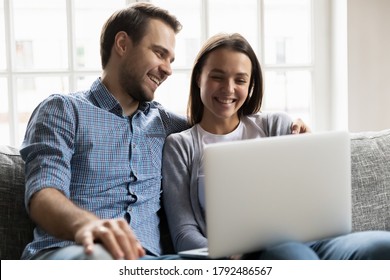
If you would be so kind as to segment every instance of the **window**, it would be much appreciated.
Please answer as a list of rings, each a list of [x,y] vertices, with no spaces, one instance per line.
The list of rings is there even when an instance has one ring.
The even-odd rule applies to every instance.
[[[174,73],[156,93],[156,99],[161,101],[165,106],[175,110],[180,107],[185,112],[189,89],[189,82],[192,64],[199,49],[205,39],[219,32],[239,32],[249,41],[256,52],[263,68],[265,83],[265,93],[262,110],[280,110],[285,111],[293,117],[303,118],[311,127],[312,123],[311,117],[314,67],[312,56],[312,36],[313,32],[312,19],[312,0],[306,0],[199,0],[189,2],[178,0],[152,0],[152,2],[167,9],[176,15],[183,24],[183,30],[178,34],[176,51],[178,59],[183,57],[187,58],[173,65]]]
[[[19,146],[22,142],[27,124],[33,110],[44,98],[53,93],[63,93],[88,88],[92,82],[100,73],[99,39],[101,26],[112,13],[126,4],[125,0],[96,1],[88,0],[75,1],[71,0],[1,0],[0,7],[1,20],[0,25],[0,56],[8,58],[0,60],[0,144],[6,144]]]
[[[245,36],[255,50],[263,67],[265,82],[265,94],[262,110],[280,110],[288,112],[293,117],[300,117],[314,129],[317,117],[324,117],[313,113],[313,102],[318,94],[325,94],[314,90],[320,67],[315,64],[315,51],[322,47],[314,45],[316,32],[315,25],[318,15],[325,17],[326,13],[315,13],[315,6],[318,1],[308,0],[195,0],[189,1],[177,0],[149,0],[170,11],[178,17],[184,27],[177,37],[176,48],[176,59],[173,65],[174,73],[156,92],[156,99],[166,107],[185,115],[188,96],[191,68],[196,55],[202,44],[209,36],[219,32],[238,32]],[[115,0],[105,1],[83,0],[0,0],[0,26],[0,56],[7,58],[0,61],[0,144],[21,145],[28,120],[32,111],[44,98],[53,93],[64,93],[88,88],[101,72],[99,46],[99,40],[101,27],[107,18],[116,10],[135,0]]]
[[[7,63],[6,56],[6,50],[5,21],[1,19],[0,24],[0,58],[4,58],[0,60],[0,73],[3,73],[3,75],[0,75],[0,136],[0,143],[9,144],[10,142],[10,134],[9,113],[8,88],[8,84],[6,72],[6,67]],[[0,4],[0,15],[4,15],[4,3],[3,0]],[[0,17],[3,18],[3,16]]]

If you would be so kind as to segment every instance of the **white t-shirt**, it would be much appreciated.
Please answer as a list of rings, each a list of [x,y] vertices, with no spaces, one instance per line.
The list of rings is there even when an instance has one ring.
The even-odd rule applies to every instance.
[[[203,151],[205,146],[209,144],[242,140],[259,138],[265,136],[261,132],[258,127],[254,128],[252,123],[245,118],[243,118],[240,122],[236,129],[231,132],[227,134],[221,135],[217,134],[213,134],[204,130],[199,124],[196,124],[198,133],[198,139],[201,154],[200,157],[200,164],[198,172],[198,192],[199,202],[203,210],[205,210],[204,175],[204,170]]]

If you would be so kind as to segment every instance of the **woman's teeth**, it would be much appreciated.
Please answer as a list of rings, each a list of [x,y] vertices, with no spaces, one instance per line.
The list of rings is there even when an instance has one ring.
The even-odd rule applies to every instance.
[[[230,104],[234,102],[235,101],[234,99],[230,99],[229,97],[229,99],[223,98],[216,98],[217,101],[224,104]]]

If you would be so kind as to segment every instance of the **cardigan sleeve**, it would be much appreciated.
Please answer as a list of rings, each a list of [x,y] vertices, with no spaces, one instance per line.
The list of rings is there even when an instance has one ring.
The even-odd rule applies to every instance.
[[[162,171],[163,177],[162,181],[163,191],[162,197],[165,211],[172,240],[176,252],[184,250],[199,248],[207,246],[207,239],[201,232],[198,224],[196,220],[192,205],[195,198],[190,196],[193,154],[194,152],[191,135],[184,132],[185,133],[174,134],[170,135],[166,140],[163,152],[163,162]]]

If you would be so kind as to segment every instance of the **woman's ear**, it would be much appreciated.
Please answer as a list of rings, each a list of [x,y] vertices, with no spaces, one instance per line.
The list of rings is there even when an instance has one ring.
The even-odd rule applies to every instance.
[[[196,83],[198,87],[199,89],[200,87],[200,82],[201,78],[199,77],[201,76],[199,72],[196,76]]]

